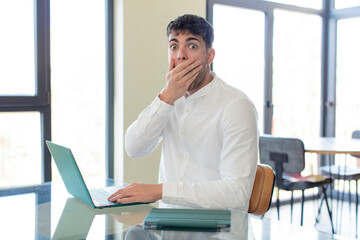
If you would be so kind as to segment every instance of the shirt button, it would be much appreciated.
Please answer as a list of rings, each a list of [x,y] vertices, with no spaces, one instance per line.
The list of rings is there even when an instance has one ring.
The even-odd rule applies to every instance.
[[[188,157],[187,153],[186,155],[185,153],[184,158],[187,159]]]
[[[186,109],[186,113],[189,113],[190,111],[190,109]]]
[[[182,177],[178,179],[180,180],[178,181],[183,182],[184,179]]]
[[[179,133],[180,136],[183,136],[183,132],[181,130]]]

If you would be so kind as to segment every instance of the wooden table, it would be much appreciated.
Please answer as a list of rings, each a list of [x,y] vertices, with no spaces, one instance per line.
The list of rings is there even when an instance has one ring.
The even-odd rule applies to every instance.
[[[346,163],[346,156],[350,154],[355,155],[360,157],[360,139],[346,138],[322,137],[318,137],[320,138],[303,139],[305,150],[305,152],[310,153],[315,153],[321,155],[333,156],[328,160],[334,163],[334,157],[336,155],[341,154],[345,155],[345,165]],[[335,226],[338,226],[339,214],[338,212],[339,208],[339,195],[340,197],[339,190],[334,192],[337,197],[337,213],[336,222]],[[331,209],[333,209],[333,195],[333,191],[330,191],[331,203]],[[330,163],[329,167],[330,173],[330,178],[331,176]],[[330,188],[334,190],[332,183]],[[356,227],[357,225],[357,213],[356,215]],[[345,181],[344,183],[344,189],[345,187]],[[332,161],[330,159],[333,159]],[[357,230],[356,233],[357,235]]]
[[[360,155],[360,139],[345,138],[323,137],[318,137],[320,138],[303,139],[303,140],[305,147],[305,152],[321,154],[328,155],[343,154]]]

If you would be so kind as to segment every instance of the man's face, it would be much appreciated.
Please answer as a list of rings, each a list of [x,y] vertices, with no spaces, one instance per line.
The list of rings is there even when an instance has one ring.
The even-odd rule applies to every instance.
[[[169,62],[174,61],[176,67],[180,63],[186,60],[201,60],[202,68],[199,74],[192,84],[189,87],[188,91],[189,91],[201,85],[201,84],[205,79],[207,71],[209,71],[209,66],[213,59],[213,49],[210,48],[208,49],[205,42],[201,36],[186,32],[184,33],[173,33],[169,34],[168,40],[169,58]]]

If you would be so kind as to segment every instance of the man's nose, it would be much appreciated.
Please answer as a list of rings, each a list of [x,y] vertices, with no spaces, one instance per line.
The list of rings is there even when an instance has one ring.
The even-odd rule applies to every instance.
[[[178,55],[177,56],[178,60],[186,60],[187,59],[186,52],[185,53],[184,48],[179,48]]]

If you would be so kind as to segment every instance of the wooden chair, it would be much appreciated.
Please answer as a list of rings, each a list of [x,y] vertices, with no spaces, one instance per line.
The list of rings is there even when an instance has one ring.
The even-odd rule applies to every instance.
[[[264,215],[268,210],[270,208],[273,192],[275,180],[275,175],[273,169],[268,165],[262,164],[258,164],[255,177],[252,193],[250,199],[248,213],[256,215]]]

